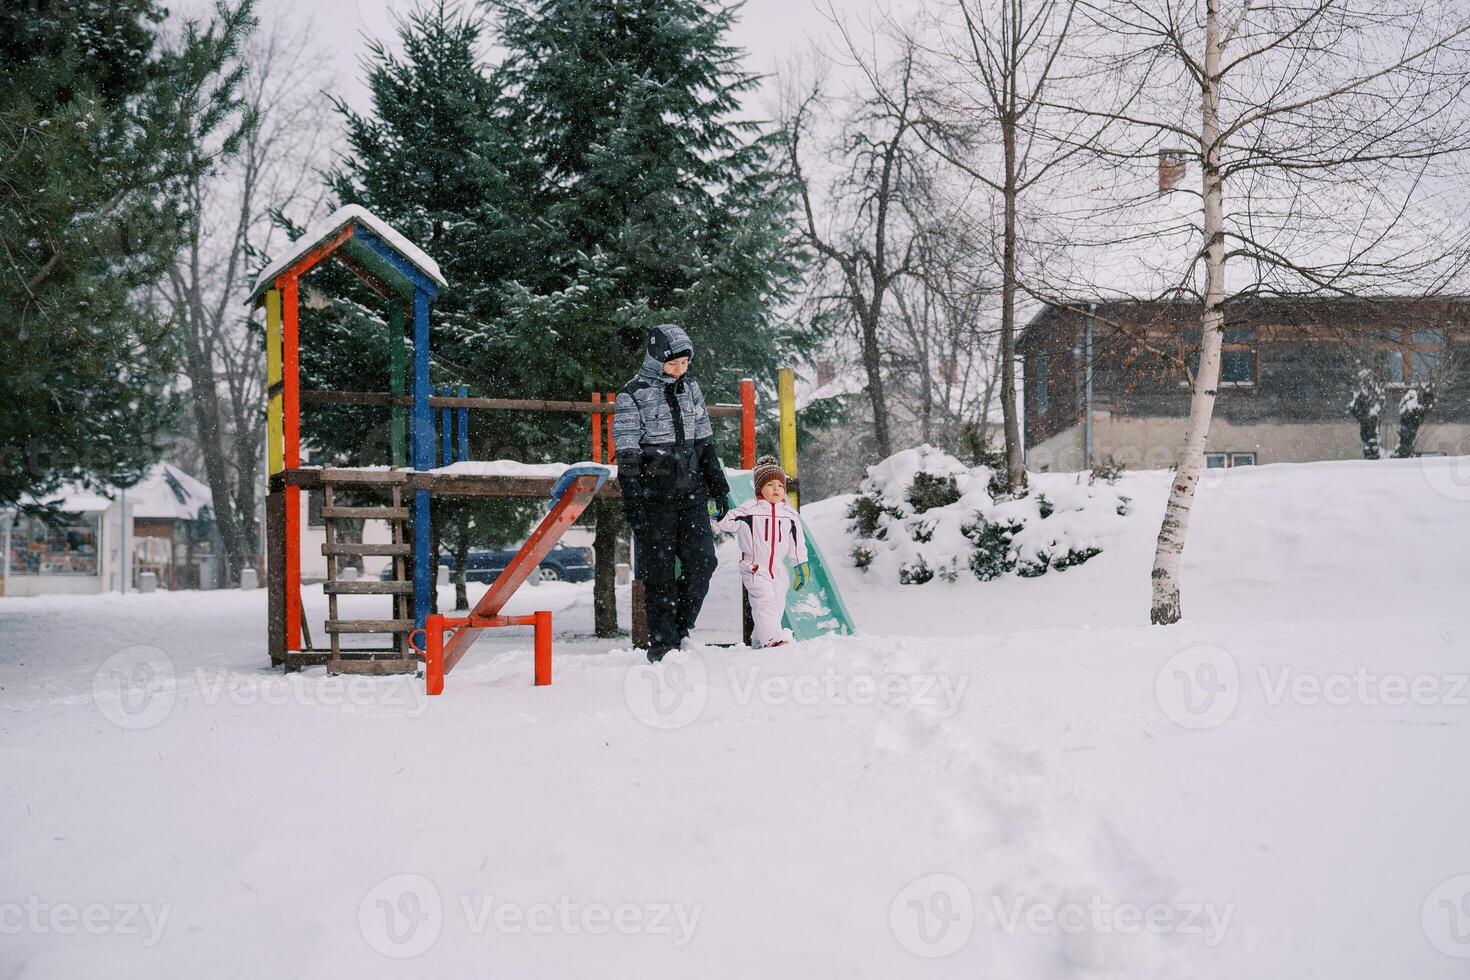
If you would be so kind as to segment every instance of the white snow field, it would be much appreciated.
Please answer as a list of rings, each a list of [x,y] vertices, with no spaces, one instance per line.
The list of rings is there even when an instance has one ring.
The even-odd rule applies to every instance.
[[[842,499],[806,508],[862,633],[761,652],[705,646],[656,669],[622,643],[591,639],[590,585],[523,588],[511,611],[552,607],[559,632],[553,687],[532,688],[529,630],[491,630],[431,701],[416,680],[329,678],[322,669],[284,677],[266,666],[262,591],[0,600],[0,978],[757,977],[844,978],[1446,978],[1470,975],[1470,563],[1470,458],[1267,466],[1206,474],[1185,561],[1185,623],[1147,626],[1148,564],[1169,474],[1128,474],[1117,488],[1135,501],[1122,531],[1088,564],[1033,579],[885,584],[847,566]],[[736,612],[727,563],[700,626],[728,630]],[[319,622],[325,601],[309,589],[308,612]]]

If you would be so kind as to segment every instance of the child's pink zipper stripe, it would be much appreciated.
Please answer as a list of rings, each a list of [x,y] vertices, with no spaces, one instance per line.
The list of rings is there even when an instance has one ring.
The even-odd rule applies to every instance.
[[[770,553],[768,563],[768,573],[774,580],[774,559],[776,548],[776,526],[775,503],[771,502],[771,516],[768,525],[768,536],[770,544]]]

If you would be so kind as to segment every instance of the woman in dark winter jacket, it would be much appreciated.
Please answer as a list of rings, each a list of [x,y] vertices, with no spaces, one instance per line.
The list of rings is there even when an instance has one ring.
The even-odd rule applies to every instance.
[[[624,511],[634,533],[638,573],[643,582],[650,662],[656,662],[687,637],[697,618],[717,563],[707,505],[714,500],[718,519],[730,509],[729,488],[712,443],[713,431],[698,382],[686,375],[694,352],[688,334],[675,324],[663,324],[650,330],[643,366],[617,395],[613,432]]]

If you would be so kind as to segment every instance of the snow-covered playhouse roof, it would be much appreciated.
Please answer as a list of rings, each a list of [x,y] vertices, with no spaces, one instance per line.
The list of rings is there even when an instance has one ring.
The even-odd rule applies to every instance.
[[[257,277],[248,301],[251,306],[273,285],[277,277],[299,263],[314,251],[333,242],[345,230],[349,235],[337,245],[357,264],[353,272],[365,273],[400,292],[412,293],[412,285],[400,267],[384,254],[383,245],[437,287],[447,286],[437,262],[389,225],[360,205],[348,205],[338,209],[321,221],[315,223],[281,255],[269,264]]]

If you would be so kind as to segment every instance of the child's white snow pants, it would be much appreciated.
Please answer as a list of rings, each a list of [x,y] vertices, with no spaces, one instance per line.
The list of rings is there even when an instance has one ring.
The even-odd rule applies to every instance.
[[[764,568],[754,573],[742,569],[742,576],[749,599],[753,620],[752,641],[755,646],[766,646],[786,638],[785,633],[781,625],[789,586],[789,572],[783,563],[775,563],[773,579]]]

